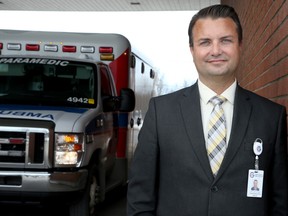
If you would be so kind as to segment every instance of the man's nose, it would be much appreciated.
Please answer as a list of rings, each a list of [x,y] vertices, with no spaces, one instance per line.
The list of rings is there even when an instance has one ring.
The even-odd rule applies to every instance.
[[[219,42],[213,42],[211,47],[211,51],[212,55],[217,56],[221,54],[222,52],[221,46],[220,46]]]

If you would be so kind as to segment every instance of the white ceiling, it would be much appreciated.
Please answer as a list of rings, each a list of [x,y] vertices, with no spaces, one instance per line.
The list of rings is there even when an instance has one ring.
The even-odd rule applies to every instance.
[[[220,4],[220,0],[0,0],[0,10],[7,10],[11,11],[15,10],[24,11],[185,11],[198,10],[204,7],[214,4]]]

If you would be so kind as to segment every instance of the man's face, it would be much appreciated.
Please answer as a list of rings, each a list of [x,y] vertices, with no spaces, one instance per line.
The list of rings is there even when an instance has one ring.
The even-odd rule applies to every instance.
[[[191,53],[196,67],[198,71],[199,77],[202,82],[210,82],[218,78],[223,79],[235,80],[235,71],[238,65],[239,61],[241,47],[238,41],[238,36],[236,28],[236,25],[231,18],[219,18],[215,19],[209,18],[202,18],[197,21],[193,29],[193,40],[194,46],[190,48]]]

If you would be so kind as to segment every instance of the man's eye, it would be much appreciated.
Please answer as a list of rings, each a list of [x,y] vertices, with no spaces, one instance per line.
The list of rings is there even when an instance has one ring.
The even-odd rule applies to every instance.
[[[206,46],[210,44],[210,42],[208,41],[202,41],[198,44],[201,46]]]
[[[224,43],[232,43],[232,40],[230,39],[222,39],[221,42]]]

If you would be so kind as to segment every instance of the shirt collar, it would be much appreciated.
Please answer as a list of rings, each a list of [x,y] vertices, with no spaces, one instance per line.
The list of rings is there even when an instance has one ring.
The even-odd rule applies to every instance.
[[[204,104],[208,104],[209,101],[212,97],[217,95],[217,93],[216,93],[208,87],[198,79],[198,86],[199,90],[200,98],[204,103]],[[235,80],[232,85],[229,86],[221,95],[226,98],[228,102],[230,102],[233,106],[234,102],[235,94],[237,84],[236,79]]]

